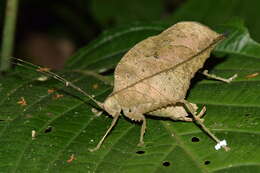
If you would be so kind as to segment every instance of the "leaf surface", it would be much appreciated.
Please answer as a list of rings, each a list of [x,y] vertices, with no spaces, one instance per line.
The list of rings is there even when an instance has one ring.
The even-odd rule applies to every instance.
[[[244,21],[246,26],[248,27],[253,38],[259,42],[260,40],[260,23],[255,21],[255,17],[259,10],[260,1],[256,0],[251,0],[250,2],[246,0],[231,0],[227,2],[226,0],[211,1],[207,0],[190,0],[184,3],[183,3],[181,7],[176,10],[173,14],[169,16],[166,20],[171,23],[175,23],[179,21],[190,21],[192,20],[201,22],[209,26],[214,26],[220,24],[226,23],[236,18],[240,18]]]
[[[164,11],[164,2],[163,2],[159,0],[141,0],[143,1],[135,0],[128,1],[112,0],[108,1],[98,0],[92,0],[90,7],[91,13],[92,11],[93,16],[101,25],[105,26],[123,24],[129,23],[137,21],[152,21],[160,19],[161,16]]]
[[[203,173],[212,172],[216,173],[249,172],[259,172],[260,146],[259,130],[260,116],[260,75],[253,78],[246,78],[247,75],[259,72],[260,45],[251,39],[247,31],[240,23],[236,22],[218,27],[219,32],[230,31],[229,37],[215,49],[214,54],[207,62],[205,67],[219,76],[227,77],[237,73],[239,77],[231,84],[227,84],[211,80],[206,80],[200,75],[196,75],[188,95],[188,100],[198,104],[207,106],[207,113],[205,117],[205,124],[221,139],[226,139],[232,151],[226,152],[224,150],[216,151],[214,147],[215,143],[193,123],[175,122],[169,120],[148,118],[147,124],[148,128],[145,138],[145,147],[137,147],[140,129],[140,124],[134,123],[121,116],[115,128],[105,141],[100,150],[91,153],[87,150],[94,147],[110,125],[112,119],[105,113],[98,117],[91,111],[94,104],[83,96],[52,79],[42,82],[37,80],[41,74],[22,68],[18,68],[6,76],[1,78],[0,93],[0,146],[0,172],[150,172],[176,172],[180,173],[189,172]],[[69,70],[74,69],[98,71],[106,69],[112,69],[126,51],[139,41],[151,35],[157,34],[167,27],[161,25],[145,24],[119,28],[105,33],[87,47],[83,48],[68,61],[66,67],[67,71],[61,75],[72,81],[87,92],[97,96],[97,99],[102,101],[110,93],[112,88],[94,76],[90,76],[69,72]],[[28,105],[24,106],[17,103],[23,96]],[[32,130],[36,130],[36,138],[32,139]],[[48,89],[56,89],[55,93],[49,93]],[[63,95],[57,99],[57,94]],[[70,160],[73,154],[75,159]]]

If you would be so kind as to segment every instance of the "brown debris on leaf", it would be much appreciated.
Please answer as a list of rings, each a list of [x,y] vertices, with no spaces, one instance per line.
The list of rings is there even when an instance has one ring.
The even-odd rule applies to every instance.
[[[50,94],[56,91],[53,89],[49,89],[47,90],[48,94]]]
[[[58,99],[64,97],[64,95],[62,94],[55,94],[54,96],[53,94],[53,99]]]
[[[94,89],[98,89],[99,87],[99,85],[97,84],[93,84],[92,87]]]
[[[259,75],[259,73],[257,72],[255,73],[253,73],[245,76],[247,79],[252,78],[253,78]]]
[[[17,103],[22,106],[27,106],[27,103],[24,97],[21,97],[19,101]]]
[[[40,67],[36,70],[39,72],[49,72],[50,70],[50,68],[44,67]]]
[[[76,158],[74,154],[73,153],[67,161],[67,163],[71,163],[72,161],[76,160]]]

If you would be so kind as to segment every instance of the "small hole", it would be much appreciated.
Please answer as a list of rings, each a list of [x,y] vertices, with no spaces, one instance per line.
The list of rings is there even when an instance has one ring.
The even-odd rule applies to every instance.
[[[209,165],[210,163],[211,162],[207,160],[203,163],[206,165]]]
[[[194,142],[199,142],[200,140],[200,139],[196,137],[192,137],[191,141]]]
[[[164,163],[163,161],[163,166],[167,167],[170,166],[170,162],[166,161]]]
[[[249,114],[245,114],[246,117],[249,117],[251,115]]]
[[[146,152],[141,150],[136,152],[138,154],[144,154]]]
[[[51,126],[50,126],[46,128],[44,132],[47,133],[51,132],[53,130]]]

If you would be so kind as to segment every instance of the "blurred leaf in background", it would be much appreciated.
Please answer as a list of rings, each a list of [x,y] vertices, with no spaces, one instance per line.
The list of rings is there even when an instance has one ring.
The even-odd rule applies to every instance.
[[[56,69],[61,69],[65,61],[76,49],[85,45],[95,38],[103,30],[117,26],[143,22],[154,22],[163,21],[169,24],[173,24],[178,21],[191,20],[198,21],[210,26],[224,23],[235,18],[243,19],[253,38],[258,41],[260,40],[260,25],[256,18],[258,13],[259,1],[255,0],[248,1],[244,0],[232,0],[228,1],[222,0],[215,1],[205,0],[138,0],[126,1],[112,0],[108,1],[104,0],[78,0],[50,1],[52,0],[40,1],[27,0],[21,1],[19,10],[16,49],[15,55],[19,57],[28,57],[35,59],[34,63],[50,66]]]
[[[159,0],[131,0],[127,1],[117,0],[92,0],[91,6],[91,10],[93,15],[98,22],[103,26],[105,27],[118,25],[123,24],[127,24],[132,23],[138,21],[142,21],[144,22],[157,20],[161,18],[163,13],[164,13],[164,3],[166,2]]]
[[[228,0],[230,1],[222,0],[213,1],[211,0],[189,0],[185,3],[173,13],[167,20],[167,21],[171,23],[175,23],[179,21],[191,20],[198,21],[210,26],[214,26],[218,24],[222,24],[234,18],[238,18],[243,19],[251,34],[252,38],[256,40],[256,41],[260,41],[260,22],[258,22],[257,16],[259,16],[260,0],[253,0],[249,1],[245,0]]]
[[[53,1],[49,0],[43,1],[34,1],[29,0],[25,1],[21,1],[18,18],[17,45],[17,51],[16,55],[19,57],[26,57],[32,58],[31,61],[37,64],[40,64],[51,67],[55,69],[61,69],[65,61],[75,50],[88,42],[97,36],[101,30],[98,25],[93,19],[88,9],[89,1],[80,0],[72,1],[68,0],[60,1]]]

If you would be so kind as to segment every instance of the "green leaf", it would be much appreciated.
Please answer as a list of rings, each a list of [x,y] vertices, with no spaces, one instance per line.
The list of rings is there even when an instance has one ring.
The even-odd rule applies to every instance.
[[[231,150],[227,153],[223,150],[216,151],[214,147],[215,143],[199,128],[194,123],[174,122],[170,120],[147,118],[147,130],[144,147],[137,147],[141,125],[121,117],[116,126],[105,141],[100,150],[90,153],[87,148],[93,148],[103,135],[110,124],[112,119],[105,113],[98,117],[92,112],[92,102],[83,96],[52,79],[45,81],[39,81],[40,74],[20,67],[6,76],[1,78],[0,93],[0,146],[0,172],[176,172],[180,173],[187,172],[212,172],[216,173],[249,172],[259,172],[260,144],[259,130],[260,116],[260,75],[253,78],[246,78],[247,75],[259,72],[260,66],[259,59],[260,45],[252,40],[247,31],[240,22],[219,26],[218,31],[229,31],[229,37],[215,49],[214,54],[206,63],[206,67],[219,76],[227,77],[237,73],[239,77],[231,84],[227,84],[211,80],[207,80],[198,75],[195,79],[188,95],[188,100],[207,107],[207,113],[205,117],[205,125],[211,129],[220,139],[226,139]],[[87,92],[96,96],[101,102],[111,92],[112,88],[94,76],[88,76],[69,71],[73,69],[90,70],[96,71],[113,68],[123,54],[137,42],[151,35],[157,34],[166,27],[162,25],[145,24],[119,28],[105,33],[87,47],[83,48],[72,58],[67,62],[66,72],[61,75],[72,81]],[[24,106],[17,103],[23,97],[28,104]],[[33,130],[37,132],[34,140],[31,135]],[[53,94],[47,89],[58,89]],[[57,99],[57,94],[64,95]],[[73,154],[75,159],[70,159]]]
[[[158,20],[162,14],[164,9],[164,4],[162,1],[158,0],[133,0],[129,1],[113,0],[108,1],[102,0],[92,0],[92,2],[90,8],[94,17],[101,25],[106,26],[113,24],[126,24],[138,21],[151,21]]]
[[[104,71],[108,69],[114,68],[123,55],[132,47],[138,42],[145,39],[149,36],[158,34],[164,29],[166,28],[166,25],[160,24],[130,24],[132,25],[127,25],[113,29],[109,31],[104,32],[100,37],[95,40],[89,45],[79,50],[67,63],[65,68],[70,69],[86,69],[96,71]]]
[[[167,21],[171,23],[175,23],[178,21],[189,21],[191,20],[198,21],[210,26],[214,26],[218,24],[222,24],[234,19],[238,17],[243,19],[246,25],[249,29],[252,34],[252,37],[259,42],[260,40],[260,23],[256,21],[256,15],[259,11],[260,1],[256,0],[246,1],[248,0],[228,0],[230,1],[222,0],[213,1],[207,0],[189,0],[176,10],[172,15],[167,18]]]

